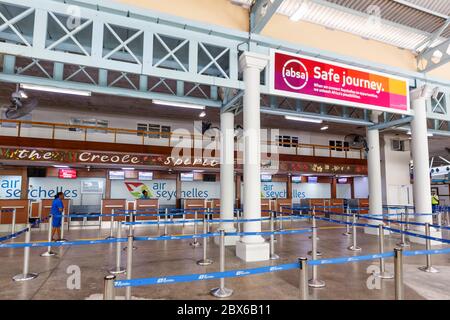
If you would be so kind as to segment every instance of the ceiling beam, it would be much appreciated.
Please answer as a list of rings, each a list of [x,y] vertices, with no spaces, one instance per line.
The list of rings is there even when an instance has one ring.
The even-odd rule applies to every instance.
[[[268,23],[270,20],[276,13],[279,7],[280,7],[284,0],[256,0],[251,8],[250,19],[250,33],[260,33]]]
[[[417,59],[417,63],[418,71],[426,73],[435,69],[450,62],[450,39],[448,39],[436,47],[429,48],[422,53],[418,55]]]
[[[405,6],[424,12],[441,18],[446,19],[448,18],[448,15],[443,14],[433,10],[431,10],[423,6],[412,3],[406,0],[393,0],[393,1]]]

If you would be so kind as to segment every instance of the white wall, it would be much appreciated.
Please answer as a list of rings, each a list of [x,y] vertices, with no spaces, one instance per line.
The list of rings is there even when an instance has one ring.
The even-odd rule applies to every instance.
[[[331,198],[331,184],[327,183],[301,183],[292,185],[293,199],[294,202],[299,202],[300,199],[312,199]]]
[[[356,199],[366,199],[369,197],[368,182],[368,178],[366,177],[355,177],[354,180],[354,191],[355,195],[354,195]]]

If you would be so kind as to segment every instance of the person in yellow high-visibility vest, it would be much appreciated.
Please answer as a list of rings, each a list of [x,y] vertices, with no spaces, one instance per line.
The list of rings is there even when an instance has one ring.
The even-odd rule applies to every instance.
[[[433,212],[434,214],[437,210],[436,211],[438,204],[439,206],[439,197],[436,192],[437,191],[433,191],[432,194],[432,199],[431,197],[432,203]]]

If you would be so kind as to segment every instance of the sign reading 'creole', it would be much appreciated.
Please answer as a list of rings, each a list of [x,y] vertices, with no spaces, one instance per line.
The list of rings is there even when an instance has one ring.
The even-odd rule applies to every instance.
[[[409,84],[407,80],[397,77],[329,61],[273,50],[271,50],[271,64],[270,89],[272,94],[312,100],[327,103],[331,103],[389,112],[406,114],[410,112],[409,101]]]

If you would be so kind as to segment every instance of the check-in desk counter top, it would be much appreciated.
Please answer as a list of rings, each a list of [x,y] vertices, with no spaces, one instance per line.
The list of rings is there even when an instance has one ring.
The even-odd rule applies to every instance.
[[[15,210],[15,224],[26,224],[28,223],[30,200],[20,200],[6,199],[4,200],[0,200],[0,211],[1,209],[0,218],[0,224],[8,224],[6,225],[13,224],[14,214],[13,210]]]
[[[207,199],[206,202],[206,208],[208,208],[213,212],[212,215],[213,218],[218,219],[220,218],[220,199]]]
[[[184,215],[185,220],[186,219],[194,219],[195,217],[195,211],[198,211],[197,217],[198,219],[202,219],[203,218],[203,214],[199,214],[199,212],[203,213],[207,205],[207,200],[203,199],[182,199],[182,206],[185,211],[191,212],[193,213],[188,213]]]
[[[270,217],[270,211],[276,210],[276,200],[272,199],[261,199],[261,216],[264,217]]]
[[[159,220],[159,216],[140,216],[138,215],[142,213],[145,214],[156,214],[160,213],[159,210],[159,203],[158,199],[139,199],[137,200],[136,200],[134,205],[136,212],[137,216],[135,217],[135,221],[148,220]]]
[[[127,200],[125,199],[103,199],[101,203],[101,214],[113,214],[111,213],[120,214],[125,214],[124,210],[127,210]],[[124,221],[126,220],[126,216],[114,216],[114,221]],[[101,220],[104,221],[111,221],[111,217],[109,216],[102,216]]]
[[[292,199],[277,199],[275,205],[275,210],[280,213],[292,213],[292,210],[289,208],[292,208],[293,202],[292,204]]]

